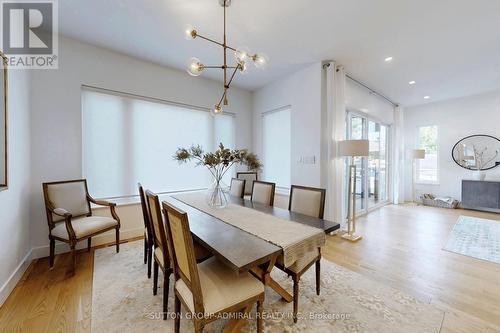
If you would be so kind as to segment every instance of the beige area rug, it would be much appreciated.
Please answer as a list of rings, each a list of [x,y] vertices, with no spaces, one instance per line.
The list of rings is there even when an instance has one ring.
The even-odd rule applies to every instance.
[[[283,301],[273,290],[267,288],[264,308],[267,314],[264,324],[264,332],[413,332],[439,332],[444,313],[432,306],[385,285],[380,284],[323,259],[322,267],[321,295],[316,297],[315,288],[314,268],[310,270],[302,278],[300,287],[301,295],[299,305],[302,318],[294,325],[291,317],[292,305]],[[173,319],[162,320],[162,291],[160,288],[157,296],[152,296],[152,280],[147,280],[146,267],[142,262],[143,254],[143,245],[142,241],[123,244],[118,255],[113,246],[95,251],[92,304],[92,332],[173,332]],[[292,281],[283,273],[276,270],[271,275],[287,290],[292,290]],[[205,327],[205,332],[219,332],[226,322],[221,319]],[[192,320],[183,319],[181,323],[181,332],[193,332]],[[251,319],[243,328],[243,332],[255,332],[255,319]],[[173,311],[173,293],[170,289],[169,300],[169,311]],[[161,287],[162,278],[160,270],[159,283]]]

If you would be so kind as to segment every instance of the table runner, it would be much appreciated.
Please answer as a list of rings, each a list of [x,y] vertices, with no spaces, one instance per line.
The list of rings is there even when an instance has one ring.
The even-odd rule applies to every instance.
[[[323,230],[284,219],[249,208],[229,203],[226,208],[220,209],[209,206],[206,202],[205,194],[199,192],[195,193],[189,193],[172,196],[176,199],[188,205],[214,217],[276,245],[283,249],[283,263],[285,267],[288,267],[307,253],[312,251],[326,244],[326,237]]]

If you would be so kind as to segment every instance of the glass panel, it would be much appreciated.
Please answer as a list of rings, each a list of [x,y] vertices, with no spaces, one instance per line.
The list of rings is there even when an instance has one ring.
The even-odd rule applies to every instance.
[[[365,183],[365,168],[364,157],[355,157],[353,160],[356,167],[356,195],[356,212],[362,211],[366,208],[365,203]],[[359,140],[364,138],[364,132],[365,120],[361,117],[353,115],[351,118],[350,137],[349,139],[355,140]],[[351,159],[348,159],[348,165],[349,165]],[[348,166],[347,166],[346,170],[349,170]],[[349,179],[347,177],[347,185]]]
[[[388,175],[388,143],[387,139],[388,133],[388,127],[371,121],[370,120],[368,128],[368,137],[370,141],[369,172],[369,196],[368,207],[372,207],[388,199],[388,183],[387,179]]]

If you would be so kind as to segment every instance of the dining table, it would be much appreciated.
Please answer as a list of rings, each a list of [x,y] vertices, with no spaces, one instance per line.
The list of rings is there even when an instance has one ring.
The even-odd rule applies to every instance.
[[[325,244],[325,235],[340,229],[339,223],[328,220],[301,214],[285,209],[254,202],[245,198],[230,196],[227,208],[214,208],[205,203],[205,192],[201,192],[163,196],[160,199],[173,205],[187,213],[191,232],[194,239],[209,251],[218,259],[237,274],[249,272],[261,280],[263,284],[271,288],[276,292],[287,302],[292,302],[293,296],[275,281],[270,274],[276,262],[279,257],[288,259],[289,264],[302,255],[301,251],[307,251],[306,247],[300,246],[301,242],[310,246],[320,247]],[[241,320],[233,320],[226,326],[225,331],[229,332],[234,331],[241,324]],[[288,243],[282,241],[288,236],[292,240]],[[253,228],[254,223],[258,228]]]

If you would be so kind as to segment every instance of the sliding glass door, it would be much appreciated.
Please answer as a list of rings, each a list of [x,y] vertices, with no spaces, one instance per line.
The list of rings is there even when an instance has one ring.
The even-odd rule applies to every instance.
[[[369,139],[369,157],[356,157],[353,162],[356,166],[356,213],[363,213],[370,209],[387,202],[389,199],[389,133],[389,127],[386,125],[356,114],[349,112],[347,119],[347,139],[357,140],[364,139]]]

